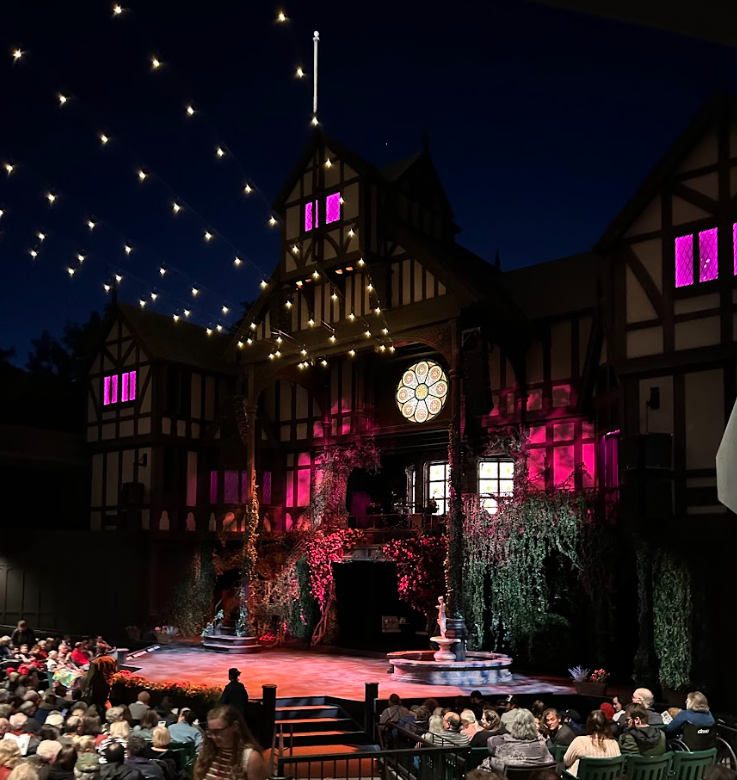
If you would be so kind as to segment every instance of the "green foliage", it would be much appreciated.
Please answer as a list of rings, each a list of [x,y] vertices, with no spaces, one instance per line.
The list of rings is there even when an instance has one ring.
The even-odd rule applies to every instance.
[[[199,636],[207,624],[210,616],[215,579],[215,573],[213,563],[213,550],[211,546],[203,545],[192,553],[184,578],[177,585],[167,612],[167,623],[178,628],[183,636]]]
[[[287,622],[289,633],[298,640],[306,642],[310,639],[320,616],[318,604],[311,593],[310,582],[310,573],[305,554],[296,563],[296,572],[298,587],[298,596],[291,603],[291,608],[288,613]]]
[[[656,554],[652,573],[653,581],[653,608],[655,652],[660,665],[660,681],[671,689],[683,689],[691,682],[692,652],[692,621],[691,576],[685,561],[664,550],[659,550]]]

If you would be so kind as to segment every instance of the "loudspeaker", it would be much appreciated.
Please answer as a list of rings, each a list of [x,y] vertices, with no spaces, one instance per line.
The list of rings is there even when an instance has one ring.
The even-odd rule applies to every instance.
[[[143,504],[145,488],[144,484],[140,482],[130,482],[122,484],[120,499],[120,504],[123,506],[139,506]]]
[[[655,433],[625,437],[621,440],[619,448],[619,467],[621,471],[630,471],[643,469],[648,470],[671,470],[673,461],[672,453],[673,449],[673,438],[671,434]]]

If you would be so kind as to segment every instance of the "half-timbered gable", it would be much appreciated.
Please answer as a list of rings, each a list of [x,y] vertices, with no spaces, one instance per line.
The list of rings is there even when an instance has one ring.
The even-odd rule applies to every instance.
[[[737,111],[734,101],[720,98],[705,107],[605,234],[598,248],[609,264],[607,333],[610,360],[621,381],[625,436],[647,437],[649,454],[641,455],[633,442],[626,468],[659,472],[667,500],[657,502],[659,514],[681,516],[725,513],[716,496],[715,455],[736,394],[734,328],[737,294],[735,242],[737,215]]]
[[[92,451],[91,527],[172,531],[208,530],[210,512],[224,517],[227,496],[210,487],[223,481],[225,465],[219,455],[223,426],[234,390],[234,378],[223,358],[227,340],[215,334],[208,336],[203,328],[122,304],[114,304],[108,317],[109,325],[103,345],[93,361],[89,375],[87,419],[87,441]],[[231,420],[230,434],[238,434]]]

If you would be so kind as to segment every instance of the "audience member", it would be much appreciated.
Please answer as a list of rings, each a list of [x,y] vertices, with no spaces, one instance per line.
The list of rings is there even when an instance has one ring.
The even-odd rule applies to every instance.
[[[126,765],[125,760],[125,749],[121,744],[113,743],[106,748],[104,757],[106,762],[101,765],[100,776],[101,780],[143,780],[143,774],[136,768]]]
[[[548,708],[543,714],[542,721],[543,725],[542,732],[546,737],[548,746],[569,746],[576,739],[576,734],[570,726],[562,721],[561,714],[555,708]]]
[[[499,715],[496,710],[487,708],[483,710],[480,724],[482,728],[471,738],[470,747],[486,747],[489,737],[504,733],[506,729],[502,723]]]
[[[134,722],[140,722],[141,719],[144,713],[150,709],[150,694],[146,691],[141,691],[137,697],[137,701],[130,705],[128,709],[131,717]],[[121,712],[120,717],[122,718],[124,713]]]
[[[6,780],[12,770],[21,760],[22,756],[19,748],[16,742],[12,740],[2,740],[0,743],[0,780]]]
[[[8,776],[8,780],[40,780],[38,770],[30,763],[21,761],[11,772]]]
[[[470,740],[466,734],[461,732],[461,719],[459,715],[453,712],[448,712],[443,719],[443,725],[442,740],[443,744],[454,745],[461,747],[468,746]]]
[[[75,780],[100,780],[101,768],[100,757],[95,753],[84,752],[78,755],[74,770],[74,774]]]
[[[573,775],[577,775],[580,757],[607,758],[615,757],[621,754],[619,745],[612,735],[610,722],[601,710],[594,710],[589,715],[586,722],[586,735],[576,737],[570,744],[564,758],[564,763],[569,773]]]
[[[465,709],[460,713],[461,727],[460,731],[467,736],[470,742],[477,732],[482,730],[478,722],[474,713],[471,709]]]
[[[206,736],[194,770],[194,780],[216,780],[217,778],[232,777],[233,767],[244,767],[248,780],[266,780],[268,772],[260,747],[251,734],[240,712],[234,706],[217,706],[208,713]],[[239,776],[243,774],[241,769]]]
[[[653,709],[654,700],[654,696],[650,690],[646,688],[639,688],[634,691],[631,703],[641,705],[647,709],[648,725],[654,726],[663,725],[663,721],[662,716]]]
[[[665,727],[666,733],[676,733],[680,732],[685,724],[689,723],[697,726],[710,727],[715,724],[715,720],[709,709],[708,701],[705,695],[697,690],[688,694],[686,698],[686,708],[677,713]]]
[[[128,756],[125,760],[125,764],[139,771],[145,778],[155,780],[165,780],[165,775],[160,763],[153,759],[146,757],[147,747],[147,743],[145,738],[138,734],[132,734],[128,740]]]
[[[490,755],[481,765],[503,774],[505,767],[526,767],[530,768],[555,763],[546,745],[544,736],[538,732],[533,715],[529,710],[517,708],[508,728],[508,733],[490,737],[487,743]]]
[[[19,620],[16,628],[12,633],[10,639],[10,644],[14,647],[26,646],[26,650],[36,644],[36,638],[35,633],[32,628],[30,628],[25,620]]]
[[[503,702],[503,707],[504,711],[501,715],[501,721],[507,730],[515,716],[516,711],[519,707],[519,702],[517,698],[510,695]]]
[[[471,709],[478,720],[481,718],[483,710],[483,697],[480,691],[475,690],[470,693],[470,702],[469,709]]]
[[[386,724],[398,725],[401,721],[409,719],[410,713],[408,709],[403,706],[401,699],[397,694],[391,694],[389,698],[388,707],[383,710],[378,721],[380,725],[388,725]]]
[[[133,732],[141,736],[147,740],[151,740],[152,738],[154,728],[158,725],[159,719],[158,713],[154,709],[149,709],[144,712],[139,724],[134,727]]]
[[[194,742],[196,751],[198,754],[202,747],[203,739],[202,731],[195,725],[196,715],[194,711],[188,708],[182,708],[179,714],[177,723],[173,724],[169,727],[169,732],[172,740],[179,743]]]
[[[619,745],[622,754],[639,754],[645,756],[658,756],[665,754],[666,741],[664,731],[655,727],[649,723],[649,712],[643,704],[631,704],[626,707],[625,727],[619,738]]]
[[[68,745],[60,748],[48,772],[48,780],[74,780],[74,769],[77,759],[77,753],[73,745]]]

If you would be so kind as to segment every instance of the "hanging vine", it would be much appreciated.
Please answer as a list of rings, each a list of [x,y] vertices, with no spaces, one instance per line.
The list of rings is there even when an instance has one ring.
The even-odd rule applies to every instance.
[[[654,645],[659,664],[659,674],[661,683],[674,690],[685,688],[691,680],[692,656],[692,627],[691,576],[685,561],[664,550],[660,550],[656,553],[652,572],[653,590]]]

